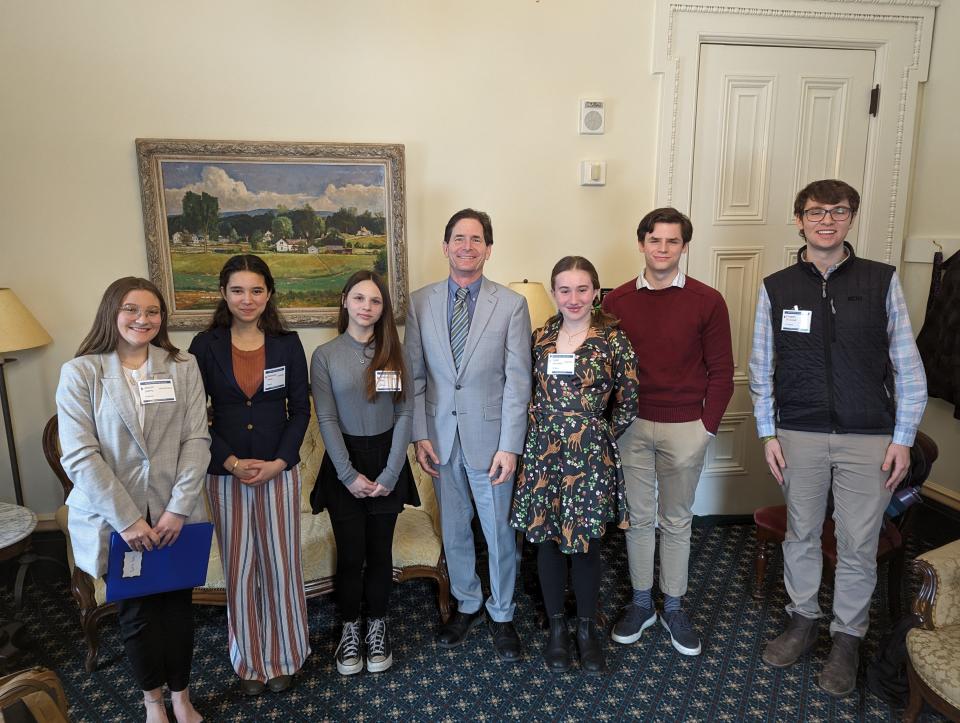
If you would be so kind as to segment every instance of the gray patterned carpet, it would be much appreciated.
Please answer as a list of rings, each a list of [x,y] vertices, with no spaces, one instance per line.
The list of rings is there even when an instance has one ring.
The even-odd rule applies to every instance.
[[[862,650],[861,683],[856,694],[838,701],[817,689],[814,678],[830,647],[825,623],[815,653],[788,670],[773,670],[759,660],[764,643],[780,632],[785,602],[778,557],[769,565],[769,598],[761,604],[750,598],[753,555],[753,527],[745,525],[695,527],[686,607],[703,635],[704,651],[698,658],[677,655],[660,625],[650,628],[636,644],[624,647],[607,641],[608,675],[590,677],[578,671],[556,676],[545,672],[539,652],[545,634],[538,628],[533,597],[518,584],[516,624],[527,649],[522,663],[511,665],[495,661],[486,628],[478,628],[461,648],[451,652],[434,647],[433,638],[438,615],[432,583],[415,581],[394,587],[391,626],[395,663],[387,673],[340,677],[332,661],[339,634],[331,598],[309,601],[312,654],[291,691],[249,699],[241,695],[227,657],[225,609],[196,607],[197,636],[192,689],[196,706],[208,721],[445,720],[503,721],[632,720],[896,721],[901,715],[863,688],[863,667],[874,655],[879,635],[891,625],[875,594],[872,612],[873,626]],[[54,669],[64,682],[74,722],[143,720],[141,695],[133,683],[112,618],[102,626],[99,670],[90,675],[83,671],[83,646],[75,607],[66,586],[29,586],[24,610],[16,615],[26,622],[36,644],[15,666],[42,665]],[[614,532],[606,539],[602,610],[613,618],[629,589],[622,532]],[[522,576],[535,575],[532,556],[525,555]],[[12,608],[9,590],[0,591],[0,608]],[[821,605],[829,610],[829,590],[825,590]]]

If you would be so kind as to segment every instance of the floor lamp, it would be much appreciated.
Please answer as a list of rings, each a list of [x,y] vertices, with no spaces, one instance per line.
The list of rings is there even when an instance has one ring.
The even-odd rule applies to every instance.
[[[0,401],[9,453],[17,505],[23,506],[24,502],[17,455],[5,378],[5,366],[16,360],[13,358],[3,358],[5,353],[38,347],[51,343],[52,339],[46,331],[20,301],[10,288],[0,288]]]

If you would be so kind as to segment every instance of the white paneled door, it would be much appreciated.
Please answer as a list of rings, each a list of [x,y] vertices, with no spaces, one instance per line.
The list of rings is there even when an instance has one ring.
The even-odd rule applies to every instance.
[[[859,189],[863,184],[867,151],[870,95],[874,76],[875,52],[858,50],[702,44],[700,52],[691,216],[696,231],[688,253],[688,273],[721,291],[730,312],[735,370],[735,392],[715,441],[708,452],[694,510],[699,514],[751,513],[756,507],[783,501],[776,484],[766,468],[756,436],[747,376],[756,298],[762,278],[792,263],[801,244],[791,210],[796,192],[813,179],[840,178]],[[856,248],[856,227],[848,238]]]

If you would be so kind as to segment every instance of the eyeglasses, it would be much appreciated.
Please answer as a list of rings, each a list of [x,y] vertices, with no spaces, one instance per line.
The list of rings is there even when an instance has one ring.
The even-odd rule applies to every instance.
[[[119,312],[125,316],[136,319],[144,314],[152,323],[160,320],[162,316],[162,310],[158,307],[142,307],[131,304],[125,304],[120,307]]]
[[[848,207],[839,206],[830,209],[818,208],[813,208],[807,209],[802,212],[805,219],[809,221],[816,222],[823,220],[828,213],[834,221],[843,221],[849,219],[852,215],[852,210]]]

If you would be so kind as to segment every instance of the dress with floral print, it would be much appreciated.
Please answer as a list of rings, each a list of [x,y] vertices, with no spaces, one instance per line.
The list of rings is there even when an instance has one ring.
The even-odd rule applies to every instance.
[[[616,440],[637,417],[638,399],[635,355],[626,334],[618,328],[591,328],[581,346],[576,351],[573,375],[548,375],[548,356],[555,352],[560,320],[556,320],[533,332],[534,393],[530,404],[528,429],[509,522],[534,544],[554,540],[565,554],[587,552],[591,539],[602,537],[607,523],[614,520],[621,529],[628,526],[623,473]]]

